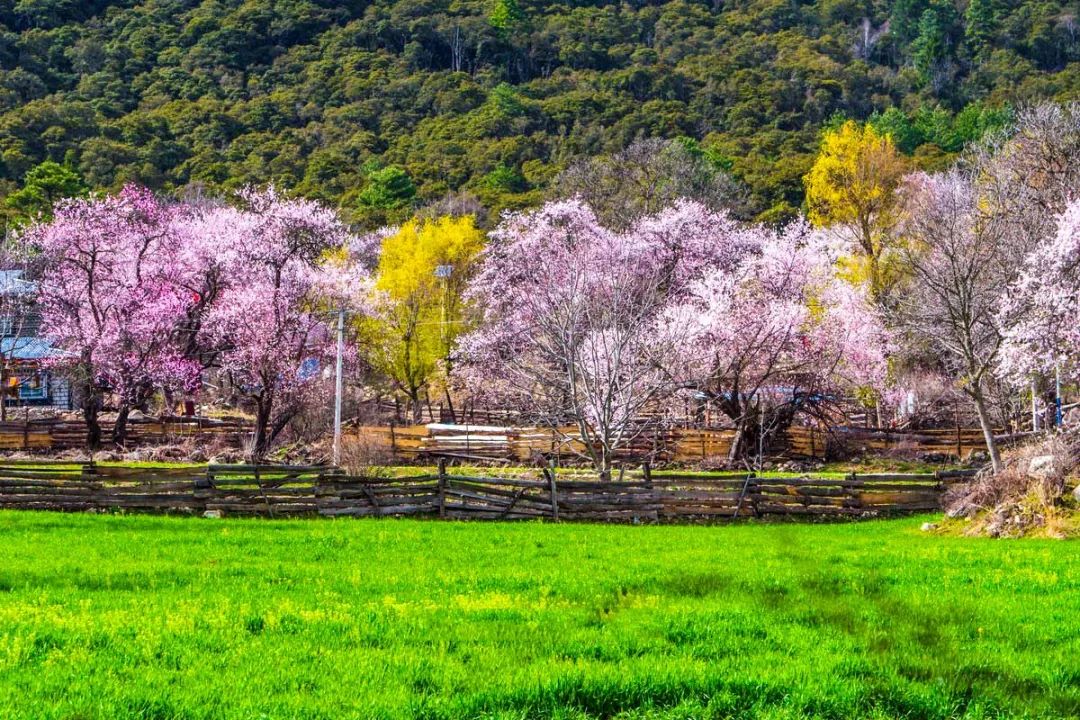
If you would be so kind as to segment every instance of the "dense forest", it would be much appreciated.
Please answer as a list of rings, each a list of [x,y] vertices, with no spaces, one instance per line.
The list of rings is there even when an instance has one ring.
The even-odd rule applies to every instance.
[[[1080,3],[1060,0],[713,0],[709,2],[576,0],[552,3],[535,0],[5,0],[0,3],[0,191],[9,215],[33,206],[20,191],[28,174],[65,174],[54,182],[74,188],[113,189],[129,181],[184,194],[267,181],[341,207],[352,221],[369,226],[398,218],[454,192],[468,192],[492,210],[533,205],[544,199],[557,175],[578,158],[613,153],[639,137],[681,138],[689,150],[745,186],[748,215],[764,219],[787,217],[803,204],[803,177],[812,163],[823,127],[835,127],[845,118],[868,120],[926,169],[938,169],[967,142],[1004,120],[1011,109],[1038,98],[1073,98],[1080,94]]]

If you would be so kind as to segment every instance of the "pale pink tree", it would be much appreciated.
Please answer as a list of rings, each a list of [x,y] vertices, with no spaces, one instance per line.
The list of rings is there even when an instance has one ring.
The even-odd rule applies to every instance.
[[[897,297],[893,320],[906,344],[934,357],[939,367],[971,402],[976,412],[994,470],[1000,468],[1000,454],[996,443],[988,389],[996,382],[1002,346],[1016,316],[1006,312],[1008,290],[1022,262],[1024,245],[1016,236],[1011,219],[988,204],[979,184],[980,177],[959,170],[933,175],[918,173],[907,178],[903,190],[903,263],[909,274]]]
[[[666,312],[665,323],[686,329],[679,355],[682,365],[677,374],[686,378],[687,387],[709,399],[729,418],[736,430],[730,459],[746,453],[769,432],[785,427],[800,412],[827,419],[829,406],[840,396],[859,395],[872,398],[884,385],[889,341],[881,319],[866,290],[849,284],[836,276],[837,249],[802,222],[796,222],[779,231],[754,227],[737,238],[720,238],[720,242],[734,242],[734,260],[711,268],[702,278],[692,283],[687,297]]]
[[[577,201],[549,203],[538,211],[508,216],[494,233],[470,294],[485,311],[482,328],[462,340],[462,371],[487,392],[497,390],[556,430],[569,422],[583,442],[585,454],[603,476],[609,477],[617,454],[648,428],[641,420],[645,410],[671,397],[682,381],[671,370],[685,329],[666,320],[665,309],[683,297],[708,268],[728,262],[744,234],[726,214],[709,211],[697,203],[681,202],[619,234],[601,225],[589,207]]]
[[[162,201],[147,190],[128,186],[115,196],[67,201],[59,205],[51,222],[30,227],[23,239],[41,252],[40,299],[43,333],[63,355],[53,361],[64,365],[77,386],[88,429],[88,444],[92,449],[100,446],[101,434],[98,418],[106,391],[116,394],[119,414],[113,432],[113,442],[123,445],[128,413],[161,388],[193,388],[199,381],[200,365],[185,354],[180,341],[185,319],[196,299],[177,281],[181,253],[171,231],[185,209]]]
[[[211,350],[215,364],[230,380],[232,385],[255,409],[255,427],[252,448],[253,457],[261,457],[318,385],[323,369],[329,366],[333,344],[325,295],[330,287],[336,292],[346,292],[347,282],[339,275],[329,281],[323,274],[322,258],[328,251],[345,245],[349,238],[348,230],[333,211],[311,201],[287,198],[272,188],[262,191],[247,189],[237,195],[237,207],[212,209],[204,221],[204,247],[215,253],[212,261],[218,265],[221,280],[215,301],[208,306],[201,322],[206,344]]]
[[[1058,218],[1056,233],[1027,257],[1000,313],[1001,321],[1008,324],[1001,356],[1001,366],[1004,373],[1020,385],[1030,382],[1033,377],[1061,372],[1070,379],[1080,378],[1080,199],[1072,202]]]

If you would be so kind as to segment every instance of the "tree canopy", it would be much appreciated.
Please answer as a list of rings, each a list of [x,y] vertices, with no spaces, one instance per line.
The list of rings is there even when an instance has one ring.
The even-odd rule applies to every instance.
[[[948,0],[774,2],[770,0],[549,3],[535,0],[376,0],[369,2],[314,0],[124,0],[22,0],[0,5],[0,196],[19,192],[28,173],[48,161],[69,169],[90,189],[116,190],[131,181],[165,192],[200,185],[219,191],[269,183],[340,206],[347,221],[372,226],[405,220],[412,210],[462,190],[474,194],[493,212],[537,206],[548,194],[554,178],[580,158],[616,154],[637,138],[688,138],[746,189],[748,216],[789,219],[804,202],[803,178],[813,162],[822,130],[846,118],[870,121],[923,169],[939,169],[962,145],[999,122],[1007,109],[1040,98],[1069,98],[1080,88],[1080,42],[1075,4],[1061,0],[958,3]]]

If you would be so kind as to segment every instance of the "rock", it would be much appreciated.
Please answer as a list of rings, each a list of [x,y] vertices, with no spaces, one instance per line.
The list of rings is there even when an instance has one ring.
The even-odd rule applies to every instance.
[[[1072,495],[1074,499],[1077,503],[1080,503],[1080,483],[1072,490]]]
[[[963,461],[966,466],[981,466],[989,463],[990,459],[988,452],[985,450],[980,450],[974,449],[969,451]]]
[[[1028,474],[1038,478],[1045,479],[1051,476],[1055,471],[1055,459],[1053,455],[1040,455],[1032,458],[1028,464]]]
[[[134,409],[129,412],[128,419],[131,420],[142,420],[146,419],[146,414],[140,410]]]
[[[207,519],[220,519],[224,516],[221,510],[207,510],[203,513],[203,517]]]
[[[929,532],[937,530],[940,526],[936,523],[928,522],[924,522],[921,526],[921,531],[925,532]]]

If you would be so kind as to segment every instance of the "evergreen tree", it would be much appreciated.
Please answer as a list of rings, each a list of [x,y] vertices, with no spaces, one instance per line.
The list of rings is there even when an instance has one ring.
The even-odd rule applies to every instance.
[[[923,13],[919,21],[918,34],[911,46],[912,60],[924,83],[938,85],[940,69],[949,60],[953,50],[952,31],[956,23],[956,9],[949,0],[935,0]]]
[[[1000,9],[997,0],[970,0],[964,16],[965,24],[965,36],[967,44],[973,55],[979,56],[988,50],[996,35],[1000,19]]]
[[[489,24],[503,36],[508,35],[522,27],[527,20],[527,16],[516,0],[496,0],[488,17]]]
[[[56,202],[65,198],[76,197],[86,193],[87,188],[78,174],[68,167],[52,161],[47,161],[30,170],[26,175],[23,187],[7,196],[5,206],[12,211],[13,219],[17,224],[40,218],[47,220],[52,218],[52,210]]]
[[[358,196],[362,207],[380,210],[395,210],[408,206],[416,196],[416,189],[412,180],[404,170],[396,166],[390,166],[370,172],[368,176],[368,183]]]

